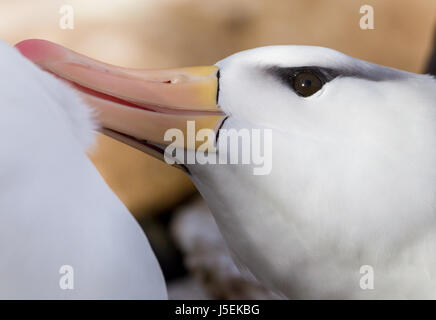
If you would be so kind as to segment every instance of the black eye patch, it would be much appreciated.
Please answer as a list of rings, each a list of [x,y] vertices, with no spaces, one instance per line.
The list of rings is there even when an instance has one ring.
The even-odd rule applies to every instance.
[[[312,67],[291,67],[287,68],[279,67],[273,67],[268,69],[268,73],[273,75],[285,84],[295,91],[295,93],[302,97],[309,97],[321,89],[324,85],[326,83],[334,79],[340,75],[339,73],[332,69],[316,67]]]
[[[322,86],[336,78],[341,77],[346,77],[378,82],[381,81],[397,81],[408,78],[409,74],[406,72],[361,61],[354,66],[349,66],[341,68],[332,68],[316,66],[288,67],[281,67],[275,66],[267,67],[265,71],[289,87],[302,97],[307,97],[313,94],[322,88]]]

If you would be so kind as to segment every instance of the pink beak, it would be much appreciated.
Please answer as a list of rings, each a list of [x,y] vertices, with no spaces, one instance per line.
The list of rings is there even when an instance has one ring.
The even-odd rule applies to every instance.
[[[94,60],[56,44],[45,40],[25,40],[16,45],[17,49],[26,57],[38,65],[43,69],[71,83],[87,103],[96,109],[100,123],[104,128],[104,133],[162,159],[162,154],[159,145],[167,145],[172,142],[164,140],[165,132],[169,129],[180,129],[187,138],[187,121],[194,121],[196,133],[202,129],[211,129],[216,132],[226,116],[217,105],[218,79],[218,66],[208,66],[155,70],[141,70],[124,68],[111,65]],[[184,144],[178,147],[196,148],[201,144],[189,145],[185,139]]]

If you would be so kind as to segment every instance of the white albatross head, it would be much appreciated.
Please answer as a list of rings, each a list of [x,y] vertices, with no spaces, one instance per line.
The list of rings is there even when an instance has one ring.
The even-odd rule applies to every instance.
[[[243,263],[263,282],[292,297],[369,297],[373,295],[394,297],[413,292],[415,283],[432,288],[420,291],[424,296],[435,288],[424,271],[427,262],[410,263],[408,259],[420,259],[424,256],[420,242],[433,237],[436,226],[436,81],[431,77],[383,67],[356,59],[326,48],[299,46],[277,46],[258,48],[238,53],[218,62],[215,66],[166,70],[139,70],[125,69],[100,63],[48,42],[30,39],[18,45],[23,54],[47,70],[75,84],[85,99],[97,109],[101,123],[117,138],[162,158],[165,130],[172,128],[184,129],[187,119],[196,121],[197,129],[206,128],[267,128],[272,130],[272,172],[267,176],[254,176],[249,165],[187,165],[193,180],[208,203],[230,246]],[[363,265],[379,265],[380,291],[364,292],[359,287],[359,268]],[[398,277],[407,272],[404,290],[390,290]]]

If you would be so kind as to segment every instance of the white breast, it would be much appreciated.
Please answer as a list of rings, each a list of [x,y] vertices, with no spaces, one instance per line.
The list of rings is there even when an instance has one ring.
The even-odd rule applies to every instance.
[[[0,144],[2,155],[0,159],[0,298],[39,299],[48,298],[55,299],[64,298],[87,299],[101,298],[112,299],[165,299],[167,295],[162,273],[146,237],[133,217],[105,183],[84,152],[94,141],[94,125],[89,109],[77,99],[71,89],[26,60],[14,49],[0,42]],[[63,265],[71,266],[74,271],[74,290],[63,290],[59,284],[62,276],[59,272]]]

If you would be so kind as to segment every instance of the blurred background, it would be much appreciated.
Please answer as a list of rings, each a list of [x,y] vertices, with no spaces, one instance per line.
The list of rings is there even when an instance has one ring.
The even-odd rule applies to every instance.
[[[84,54],[109,63],[136,68],[157,68],[211,64],[233,53],[254,47],[278,44],[297,44],[329,47],[361,59],[417,73],[423,72],[432,47],[433,33],[436,22],[436,0],[386,0],[382,1],[336,0],[135,0],[0,0],[0,40],[13,44],[28,38],[41,38],[56,42]],[[190,181],[183,173],[140,152],[100,135],[96,149],[89,155],[107,182],[144,228],[161,263],[168,285],[171,298],[275,298],[272,294],[236,268],[206,206],[202,202]],[[359,26],[361,5],[370,4],[374,9],[374,30],[362,30]],[[62,29],[59,24],[66,11],[60,11],[64,5],[72,6],[74,17],[74,29]]]

